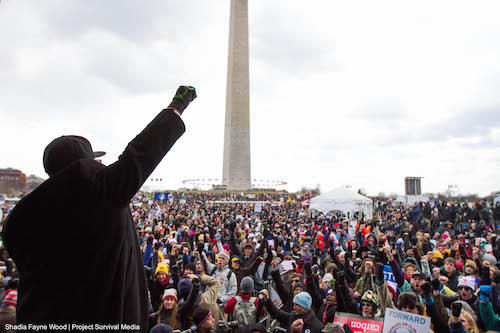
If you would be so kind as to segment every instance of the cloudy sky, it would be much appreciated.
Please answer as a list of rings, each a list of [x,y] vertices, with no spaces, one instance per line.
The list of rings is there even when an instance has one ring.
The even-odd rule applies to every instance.
[[[451,184],[459,185],[461,192],[487,194],[500,188],[500,42],[500,1],[424,1],[250,0],[249,4],[251,132],[252,178],[262,180],[285,180],[289,191],[319,184],[324,191],[346,184],[366,189],[369,194],[404,192],[404,176],[422,176],[423,192],[442,192]],[[95,150],[107,150],[103,163],[113,163],[129,142],[160,110],[168,105],[177,87],[182,84],[195,85],[199,97],[182,116],[188,130],[154,172],[153,177],[162,179],[160,185],[172,189],[180,188],[184,179],[221,179],[222,171],[229,15],[230,0],[107,0],[64,0],[24,1],[2,0],[0,4],[0,136],[1,148],[0,167],[15,167],[26,173],[46,177],[42,164],[43,149],[53,138],[65,134],[81,134],[91,141]]]

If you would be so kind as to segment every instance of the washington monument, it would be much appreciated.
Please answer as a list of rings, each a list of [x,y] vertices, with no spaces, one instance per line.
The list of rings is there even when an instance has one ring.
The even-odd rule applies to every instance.
[[[231,0],[227,81],[225,125],[223,168],[223,185],[226,185],[228,190],[247,190],[251,189],[250,131],[249,90],[249,60],[248,15],[248,0]]]

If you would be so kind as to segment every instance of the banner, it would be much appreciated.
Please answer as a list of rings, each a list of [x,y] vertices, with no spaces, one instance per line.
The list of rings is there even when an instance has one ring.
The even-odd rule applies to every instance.
[[[381,333],[384,325],[383,318],[368,318],[353,314],[349,313],[337,312],[335,314],[334,322],[342,326],[346,324],[349,326],[353,333]]]
[[[431,322],[431,318],[411,313],[393,309],[388,307],[385,314],[384,327],[383,333],[404,333],[425,332],[429,332]]]
[[[389,288],[390,288],[397,294],[398,289],[397,287],[397,283],[396,281],[390,265],[385,265],[384,268],[384,275],[385,281],[386,281]]]
[[[155,200],[160,201],[167,201],[169,196],[169,193],[167,192],[165,193],[155,193]]]

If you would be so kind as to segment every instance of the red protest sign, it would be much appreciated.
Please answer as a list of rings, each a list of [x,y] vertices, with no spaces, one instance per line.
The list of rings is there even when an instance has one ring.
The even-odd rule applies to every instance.
[[[368,318],[353,314],[340,312],[335,313],[334,323],[339,323],[342,327],[345,323],[349,326],[353,333],[381,333],[383,329],[383,318]]]

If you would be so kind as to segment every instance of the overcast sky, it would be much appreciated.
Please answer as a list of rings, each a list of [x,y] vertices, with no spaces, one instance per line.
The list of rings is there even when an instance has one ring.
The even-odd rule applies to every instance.
[[[421,176],[423,192],[442,192],[451,184],[459,185],[461,192],[487,194],[500,188],[500,19],[500,1],[349,1],[249,0],[250,59],[250,86],[252,178],[262,180],[285,180],[289,191],[319,184],[323,192],[347,183],[370,193],[404,193],[404,176]],[[198,96],[183,116],[187,130],[153,173],[166,188],[178,189],[184,179],[221,179],[222,169],[230,0],[106,0],[62,0],[26,1],[4,0],[0,4],[0,167],[15,167],[26,173],[46,177],[42,163],[43,149],[53,138],[66,134],[83,135],[91,141],[94,149],[107,151],[103,163],[112,164],[131,140],[168,104],[179,85],[190,84],[197,88]]]

